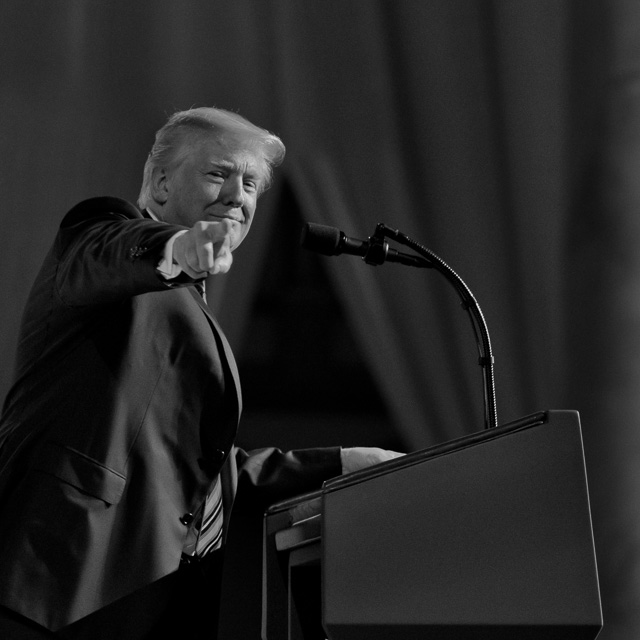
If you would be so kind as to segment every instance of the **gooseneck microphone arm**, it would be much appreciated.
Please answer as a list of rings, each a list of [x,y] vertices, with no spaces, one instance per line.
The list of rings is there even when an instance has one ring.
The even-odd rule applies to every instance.
[[[455,288],[462,302],[462,306],[469,314],[479,354],[478,364],[482,367],[483,379],[485,415],[485,428],[497,427],[497,414],[494,369],[494,361],[488,329],[484,316],[478,303],[471,291],[459,275],[432,251],[416,242],[397,230],[392,229],[383,223],[378,223],[373,238],[378,242],[385,237],[389,237],[421,254],[430,266],[442,274]]]
[[[337,229],[307,222],[303,230],[302,245],[306,248],[327,255],[338,255],[344,253],[361,256],[368,265],[379,265],[391,261],[407,265],[425,268],[433,268],[443,275],[453,285],[461,300],[461,306],[469,314],[479,354],[478,364],[482,367],[484,398],[484,416],[485,428],[497,427],[497,415],[494,370],[494,361],[487,325],[479,305],[471,291],[457,273],[432,251],[416,242],[401,232],[379,222],[374,233],[367,241],[351,239]],[[389,248],[385,238],[390,238],[416,251],[420,256],[405,254]]]

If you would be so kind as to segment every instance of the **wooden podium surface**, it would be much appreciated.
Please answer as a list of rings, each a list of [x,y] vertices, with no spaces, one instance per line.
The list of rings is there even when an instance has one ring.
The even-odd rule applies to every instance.
[[[594,639],[603,626],[579,416],[575,411],[546,411],[491,430],[485,430],[327,482],[321,491],[272,506],[265,516],[263,570],[263,640],[419,639],[554,639]]]

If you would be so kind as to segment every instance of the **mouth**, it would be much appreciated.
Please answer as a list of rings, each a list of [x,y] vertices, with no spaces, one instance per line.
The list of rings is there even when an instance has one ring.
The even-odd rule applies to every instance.
[[[241,224],[243,223],[244,219],[240,216],[228,214],[211,214],[211,217],[219,219],[228,219],[238,223]]]

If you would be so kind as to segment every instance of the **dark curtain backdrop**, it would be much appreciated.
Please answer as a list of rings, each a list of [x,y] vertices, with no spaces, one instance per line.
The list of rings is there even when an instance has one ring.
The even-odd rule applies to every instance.
[[[630,0],[342,0],[334,3],[285,0],[58,0],[4,0],[0,5],[1,282],[0,397],[8,390],[20,316],[27,292],[63,213],[81,198],[109,194],[136,200],[144,161],[155,131],[172,111],[195,105],[215,105],[235,110],[282,136],[289,153],[248,240],[238,251],[232,272],[212,284],[212,299],[237,352],[250,349],[249,316],[262,273],[284,256],[270,250],[284,185],[293,193],[304,219],[337,226],[354,236],[366,237],[383,221],[432,249],[462,276],[480,303],[491,332],[496,365],[498,417],[501,423],[547,408],[580,410],[583,424],[605,619],[604,640],[636,640],[640,634],[640,428],[640,215],[640,5]],[[412,450],[482,429],[481,377],[470,327],[453,291],[437,273],[395,266],[370,267],[353,257],[326,259],[327,276],[399,437]]]

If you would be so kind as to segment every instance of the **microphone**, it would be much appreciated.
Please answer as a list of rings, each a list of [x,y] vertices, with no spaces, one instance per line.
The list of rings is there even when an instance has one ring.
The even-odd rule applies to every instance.
[[[301,239],[301,243],[304,248],[329,256],[338,255],[345,253],[364,257],[369,247],[369,241],[363,241],[347,237],[344,233],[337,228],[313,223],[306,223],[303,229]]]
[[[389,247],[388,243],[375,239],[361,240],[348,237],[340,230],[334,227],[312,223],[306,223],[303,228],[301,238],[301,245],[307,249],[328,256],[346,254],[360,256],[369,264],[378,265],[386,261],[400,263],[411,266],[428,267],[432,266],[429,261],[421,257],[403,253]]]
[[[497,427],[497,415],[495,397],[494,363],[488,329],[482,312],[472,293],[458,274],[433,252],[412,240],[408,236],[381,223],[378,224],[374,233],[368,240],[360,240],[348,237],[337,228],[307,222],[302,230],[301,243],[304,248],[329,256],[339,255],[343,253],[361,256],[366,263],[372,265],[380,265],[387,260],[417,267],[433,268],[444,276],[454,287],[462,302],[462,307],[470,316],[480,356],[478,362],[483,371],[483,378],[485,413],[485,428]],[[391,238],[418,252],[419,256],[402,253],[388,247],[385,237]]]

